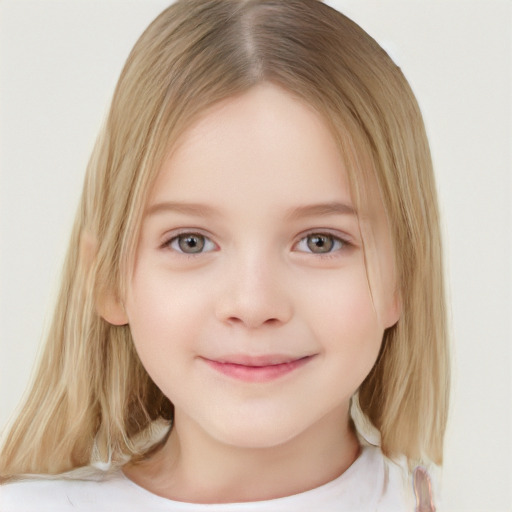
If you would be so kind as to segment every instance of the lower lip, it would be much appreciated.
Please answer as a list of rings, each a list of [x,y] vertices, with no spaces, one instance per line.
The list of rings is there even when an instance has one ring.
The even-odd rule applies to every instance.
[[[247,366],[239,364],[222,362],[206,359],[203,360],[213,369],[225,375],[238,380],[248,382],[268,382],[282,377],[300,368],[309,362],[313,356],[309,356],[289,362],[279,364],[263,366]]]

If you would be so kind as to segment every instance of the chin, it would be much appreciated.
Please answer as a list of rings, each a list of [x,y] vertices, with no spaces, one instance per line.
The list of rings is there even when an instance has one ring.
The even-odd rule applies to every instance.
[[[307,427],[305,426],[301,427],[296,421],[291,421],[291,418],[270,421],[262,420],[261,418],[249,417],[241,418],[239,414],[239,418],[233,418],[225,419],[214,431],[210,429],[210,432],[222,443],[235,447],[254,449],[262,449],[275,447],[284,444],[300,435]]]

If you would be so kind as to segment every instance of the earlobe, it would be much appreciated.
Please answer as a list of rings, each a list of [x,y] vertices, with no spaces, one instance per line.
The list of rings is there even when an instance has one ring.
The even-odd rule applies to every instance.
[[[98,315],[110,324],[119,326],[128,324],[128,319],[122,301],[110,290],[104,288],[99,291],[98,295],[95,299],[95,305]],[[80,256],[81,264],[90,268],[94,261],[97,251],[97,240],[89,231],[85,230],[81,233],[80,244]]]
[[[385,328],[391,327],[397,323],[402,313],[402,301],[401,294],[399,290],[395,290],[395,291],[389,301],[386,313],[385,324]]]
[[[113,325],[119,326],[128,324],[128,318],[124,306],[121,301],[110,292],[102,292],[100,297],[96,300],[96,308],[98,313],[104,320]]]

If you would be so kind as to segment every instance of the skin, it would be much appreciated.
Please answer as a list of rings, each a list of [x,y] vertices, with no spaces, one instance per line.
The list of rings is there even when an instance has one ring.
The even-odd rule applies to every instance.
[[[364,215],[357,215],[353,207],[343,159],[325,123],[313,109],[276,86],[264,83],[237,97],[230,98],[212,107],[186,132],[163,165],[149,198],[129,291],[122,302],[106,301],[103,316],[113,324],[129,323],[138,354],[150,376],[175,405],[175,423],[167,444],[145,463],[126,465],[124,474],[149,491],[174,500],[201,503],[253,501],[286,496],[314,488],[341,475],[359,455],[360,447],[349,425],[349,400],[374,365],[385,329],[396,322],[401,311],[396,295],[392,252],[383,207],[377,199]],[[360,233],[364,234],[372,281],[371,293]],[[291,360],[291,369],[276,371],[273,365]]]

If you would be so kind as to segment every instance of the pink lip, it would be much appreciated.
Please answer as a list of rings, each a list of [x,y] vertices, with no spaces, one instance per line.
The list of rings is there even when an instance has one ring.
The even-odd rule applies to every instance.
[[[290,373],[303,366],[314,357],[308,356],[297,358],[289,357],[276,354],[277,355],[255,356],[235,355],[215,360],[204,358],[203,359],[210,367],[219,372],[230,377],[247,382],[264,382],[276,379]]]

